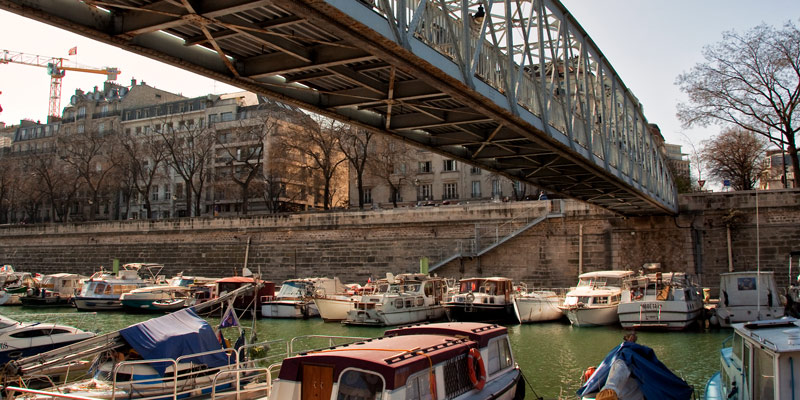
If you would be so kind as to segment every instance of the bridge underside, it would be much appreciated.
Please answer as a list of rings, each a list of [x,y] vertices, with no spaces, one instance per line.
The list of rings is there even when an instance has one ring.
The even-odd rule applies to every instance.
[[[564,134],[538,119],[525,118],[530,113],[508,104],[500,91],[486,90],[483,81],[473,87],[445,62],[437,61],[440,54],[404,41],[402,35],[391,31],[393,24],[385,24],[387,32],[380,32],[381,26],[369,28],[371,20],[383,18],[362,1],[350,0],[355,17],[344,13],[328,2],[307,0],[229,0],[187,1],[112,0],[79,2],[74,0],[0,0],[0,8],[62,28],[241,88],[276,98],[327,116],[392,135],[444,155],[565,196],[576,198],[627,215],[666,214],[677,211],[671,195],[656,195],[644,185],[644,177],[637,180],[621,173],[595,151],[579,148]]]

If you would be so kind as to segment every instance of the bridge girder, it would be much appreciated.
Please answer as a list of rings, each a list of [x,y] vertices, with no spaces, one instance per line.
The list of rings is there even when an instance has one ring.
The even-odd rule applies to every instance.
[[[658,143],[661,139],[650,131],[641,106],[585,32],[557,0],[514,1],[510,0],[325,0],[207,0],[201,1],[103,0],[0,0],[1,8],[224,82],[285,101],[324,115],[396,137],[438,153],[557,193],[583,200],[626,215],[668,214],[677,212],[677,194]],[[486,16],[475,18],[479,4]]]

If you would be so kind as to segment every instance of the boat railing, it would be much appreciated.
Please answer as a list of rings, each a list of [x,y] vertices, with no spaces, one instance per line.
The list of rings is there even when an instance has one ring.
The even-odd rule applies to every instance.
[[[368,337],[343,336],[323,335],[304,335],[293,338],[289,343],[289,356],[293,356],[299,353],[323,348],[322,346],[318,347],[307,347],[302,350],[297,350],[294,345],[301,340],[316,339],[327,339],[328,343],[327,348],[369,339]],[[346,341],[344,342],[336,343],[335,341],[340,339]]]
[[[212,400],[216,398],[216,389],[218,386],[218,379],[222,376],[236,374],[235,381],[237,382],[235,392],[235,398],[238,399],[245,395],[245,398],[264,398],[269,396],[272,389],[272,381],[270,367],[258,367],[256,368],[239,368],[232,370],[224,370],[220,371],[215,374],[212,382],[211,395]],[[248,387],[243,387],[241,384],[243,372],[253,386]],[[257,384],[256,378],[263,373],[265,381],[263,384]],[[229,392],[224,392],[226,397],[232,394]],[[264,391],[263,395],[257,393]]]
[[[117,378],[120,371],[124,368],[129,367],[130,373],[130,377],[134,375],[134,369],[136,365],[149,364],[169,364],[173,366],[173,372],[172,381],[173,391],[172,395],[174,400],[177,399],[178,375],[177,361],[172,359],[164,358],[162,359],[128,360],[116,363],[112,369],[112,380],[111,399],[115,398],[118,383]],[[167,379],[161,376],[154,378],[142,379],[138,379],[134,382],[137,384],[146,384],[151,383],[155,384],[166,383]]]
[[[240,361],[239,368],[248,367],[262,367],[273,364],[276,359],[281,360],[289,356],[290,349],[290,345],[288,341],[284,339],[273,340],[249,344],[241,346],[237,351],[237,356]],[[271,352],[276,349],[277,353]],[[245,364],[244,360],[247,360]]]
[[[58,399],[81,400],[97,400],[97,399],[90,397],[81,396],[72,394],[55,392],[51,392],[27,388],[12,386],[5,386],[6,391],[13,393],[16,392],[50,397]]]

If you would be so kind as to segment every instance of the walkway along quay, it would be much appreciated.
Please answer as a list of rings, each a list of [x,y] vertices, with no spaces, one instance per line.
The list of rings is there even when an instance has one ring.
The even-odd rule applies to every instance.
[[[754,191],[681,195],[679,216],[624,217],[601,208],[572,200],[533,201],[410,208],[249,216],[241,218],[187,218],[149,221],[137,220],[65,224],[9,225],[0,227],[0,262],[13,265],[16,270],[44,273],[70,272],[88,275],[102,266],[110,268],[114,258],[124,262],[152,262],[165,264],[164,274],[171,276],[180,272],[210,277],[232,275],[244,265],[275,282],[297,277],[334,275],[347,282],[365,282],[387,273],[417,272],[421,257],[427,257],[433,273],[448,277],[491,276],[500,275],[538,287],[571,287],[579,273],[607,269],[639,269],[644,263],[660,263],[662,270],[696,273],[715,298],[720,272],[754,270],[758,264],[762,271],[774,271],[779,288],[789,284],[789,253],[800,249],[800,189],[762,192]]]

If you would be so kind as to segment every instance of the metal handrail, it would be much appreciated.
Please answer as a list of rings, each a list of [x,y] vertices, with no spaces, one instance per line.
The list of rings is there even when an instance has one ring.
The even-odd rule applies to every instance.
[[[265,376],[267,381],[265,386],[267,397],[270,394],[272,387],[271,373],[269,367],[265,368],[261,367],[253,367],[249,368],[239,368],[232,370],[218,371],[215,375],[212,381],[211,399],[215,399],[217,385],[217,381],[221,376],[236,373],[236,388],[235,393],[236,399],[239,399],[243,391],[241,388],[240,381],[241,383],[241,374],[249,372],[257,372],[261,371],[265,372]],[[249,390],[243,392],[255,391],[260,389]]]

